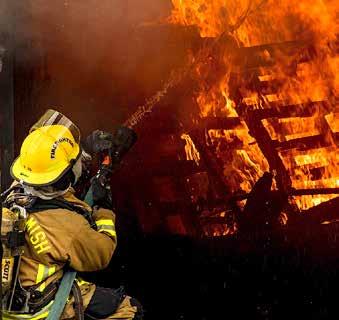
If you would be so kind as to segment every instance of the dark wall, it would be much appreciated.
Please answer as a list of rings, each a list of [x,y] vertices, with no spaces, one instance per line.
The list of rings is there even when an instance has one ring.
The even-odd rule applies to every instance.
[[[10,7],[6,5],[6,2],[1,2],[0,5],[0,161],[1,183],[1,188],[3,189],[7,187],[11,180],[9,172],[9,168],[14,156],[14,105],[13,103],[14,99],[13,95],[14,86],[13,65],[14,61],[13,50],[13,37],[12,33],[13,19],[13,12]]]
[[[113,126],[124,121],[132,111],[148,97],[160,89],[163,81],[168,77],[169,71],[183,60],[184,51],[182,43],[177,44],[169,42],[169,31],[161,27],[146,25],[146,23],[160,21],[170,15],[171,1],[142,0],[96,1],[59,1],[55,2],[35,1],[25,1],[25,6],[21,6],[17,18],[16,67],[16,122],[22,124],[16,128],[16,140],[19,145],[31,123],[48,107],[54,107],[68,115],[78,123],[85,133],[96,128],[111,130]]]

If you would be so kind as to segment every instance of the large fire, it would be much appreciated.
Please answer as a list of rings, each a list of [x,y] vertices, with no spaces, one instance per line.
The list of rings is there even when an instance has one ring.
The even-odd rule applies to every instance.
[[[290,184],[286,188],[304,189],[325,188],[339,188],[339,179],[337,137],[339,124],[337,103],[339,86],[338,77],[338,23],[339,3],[334,0],[227,0],[172,0],[174,7],[170,21],[176,24],[197,27],[203,40],[208,44],[193,57],[195,66],[195,75],[199,85],[199,91],[196,98],[201,118],[212,117],[239,118],[241,125],[231,130],[208,130],[207,142],[215,147],[217,157],[223,160],[225,182],[232,192],[250,191],[254,183],[264,171],[275,170],[266,158],[249,126],[248,111],[258,110],[267,111],[267,115],[260,120],[266,133],[274,143],[276,152],[290,178]],[[329,195],[298,196],[293,198],[300,210],[305,210],[337,196]],[[245,73],[244,66],[239,61],[254,59],[261,60],[261,65],[253,67],[249,66]],[[247,49],[260,48],[255,57],[252,50],[249,58],[245,58]],[[264,49],[265,45],[274,45],[275,50]],[[221,148],[225,143],[232,147]]]

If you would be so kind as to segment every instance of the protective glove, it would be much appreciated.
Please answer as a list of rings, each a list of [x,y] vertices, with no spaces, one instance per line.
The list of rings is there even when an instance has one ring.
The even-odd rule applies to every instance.
[[[83,143],[83,148],[84,146],[85,151],[92,155],[96,154],[96,153],[111,149],[112,147],[113,135],[110,133],[99,130],[95,130],[88,136],[87,137]]]
[[[93,204],[94,206],[98,206],[98,207],[107,209],[112,210],[113,206],[112,199],[111,187],[110,189],[109,181],[104,182],[100,181],[100,179],[96,177],[94,177],[92,181]]]

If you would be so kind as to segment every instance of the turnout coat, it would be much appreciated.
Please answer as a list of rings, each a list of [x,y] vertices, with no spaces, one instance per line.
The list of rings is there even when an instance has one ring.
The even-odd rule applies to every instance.
[[[29,288],[33,286],[42,293],[48,285],[62,278],[65,267],[69,266],[78,272],[90,272],[104,269],[109,263],[117,245],[117,237],[115,227],[115,215],[112,211],[101,208],[91,212],[97,226],[97,231],[93,229],[85,218],[76,212],[59,208],[57,209],[49,209],[29,214],[26,224],[26,242],[19,273],[20,284],[25,288]],[[129,297],[126,297],[117,311],[111,318],[132,319],[136,309],[129,304]],[[88,305],[95,290],[94,284],[77,279],[83,300],[84,308]],[[64,200],[88,210],[93,211],[86,203],[76,198],[72,189],[63,196]],[[73,305],[75,300],[70,296],[61,319],[73,319],[75,315]]]

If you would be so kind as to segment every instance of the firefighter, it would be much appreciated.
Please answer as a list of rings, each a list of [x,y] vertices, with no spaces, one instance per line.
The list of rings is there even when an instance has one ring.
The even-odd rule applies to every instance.
[[[19,285],[13,303],[15,311],[7,318],[46,319],[48,312],[48,308],[53,302],[58,286],[66,268],[71,268],[79,272],[92,272],[103,269],[108,265],[117,245],[117,237],[115,227],[115,214],[111,211],[112,206],[107,195],[107,187],[93,193],[94,204],[93,208],[77,198],[72,187],[81,175],[83,154],[80,144],[80,131],[69,119],[57,111],[49,110],[32,128],[22,145],[20,155],[12,164],[11,173],[16,182],[14,190],[6,201],[18,201],[27,208],[28,216],[25,232],[25,248],[19,271]],[[77,278],[74,284],[80,294],[81,299],[74,293],[69,297],[61,319],[78,319],[85,315],[85,319],[142,319],[142,308],[138,301],[125,295],[122,288],[115,290],[101,287]],[[19,315],[25,303],[30,313]]]

